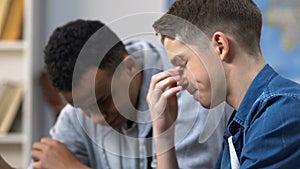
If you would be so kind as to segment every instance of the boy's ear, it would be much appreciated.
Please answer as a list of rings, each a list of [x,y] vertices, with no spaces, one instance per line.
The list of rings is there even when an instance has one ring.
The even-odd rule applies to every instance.
[[[230,57],[228,56],[229,50],[229,41],[228,36],[221,32],[215,32],[212,38],[212,40],[213,46],[216,51],[216,52],[222,61],[227,60],[225,59],[229,59],[226,57]]]
[[[137,73],[138,69],[138,64],[137,60],[133,57],[129,55],[125,57],[123,61],[123,65],[126,72],[130,75],[135,75]]]

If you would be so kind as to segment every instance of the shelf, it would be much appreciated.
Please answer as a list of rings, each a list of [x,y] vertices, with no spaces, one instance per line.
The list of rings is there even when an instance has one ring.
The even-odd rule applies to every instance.
[[[10,133],[6,134],[0,134],[0,144],[22,144],[24,139],[23,140],[23,136],[22,133]]]
[[[33,57],[37,54],[33,53],[33,40],[39,45],[39,41],[35,39],[37,35],[33,34],[34,31],[39,32],[35,27],[39,28],[40,25],[32,25],[37,21],[33,18],[39,15],[40,7],[39,3],[42,2],[31,0],[24,0],[23,18],[22,31],[22,39],[10,40],[4,40],[0,39],[0,82],[9,81],[23,83],[26,90],[23,97],[22,108],[20,112],[20,118],[15,120],[13,125],[16,125],[14,129],[7,133],[0,133],[0,155],[8,162],[17,168],[23,169],[27,168],[30,158],[30,154],[32,147],[33,134],[32,133],[32,122],[33,90],[38,86],[38,82],[35,82],[34,77],[35,65],[31,62],[34,62]]]
[[[25,48],[25,43],[22,41],[0,41],[0,51],[23,51]]]

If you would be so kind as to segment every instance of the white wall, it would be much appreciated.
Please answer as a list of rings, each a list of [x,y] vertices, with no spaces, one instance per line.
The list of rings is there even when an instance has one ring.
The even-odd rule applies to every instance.
[[[152,12],[163,12],[165,8],[166,0],[45,0],[45,28],[46,26],[45,34],[47,38],[56,27],[65,23],[71,20],[79,18],[98,19],[107,24],[113,21],[125,16],[130,15],[137,13]],[[114,29],[117,33],[121,29]],[[136,24],[145,25],[142,23],[138,23]],[[146,22],[150,21],[145,19],[144,21]]]

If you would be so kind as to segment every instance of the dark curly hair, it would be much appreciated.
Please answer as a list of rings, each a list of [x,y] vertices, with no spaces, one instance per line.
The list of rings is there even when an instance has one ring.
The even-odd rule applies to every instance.
[[[167,34],[171,38],[179,37],[183,39],[186,38],[194,38],[192,37],[180,37],[180,27],[186,27],[185,23],[180,24],[176,18],[177,17],[192,24],[205,33],[208,38],[211,39],[214,33],[218,31],[230,34],[237,40],[242,47],[249,52],[256,50],[260,50],[259,43],[260,45],[260,40],[262,24],[262,15],[256,4],[251,0],[176,0],[169,9],[167,13],[157,20],[153,25],[156,32],[162,34],[162,42]],[[186,29],[186,31],[191,31],[190,29]]]
[[[111,70],[108,72],[113,72],[115,69],[122,61],[127,52],[121,40],[107,27],[99,21],[83,20],[79,19],[79,20],[72,21],[60,27],[56,28],[50,37],[44,51],[45,57],[46,70],[48,71],[54,87],[59,91],[72,91],[72,83],[76,86],[82,75],[88,67],[95,66],[101,69]],[[88,44],[98,43],[88,47],[84,46],[90,38],[97,39]],[[104,36],[98,35],[95,36],[96,32],[101,29],[106,31]],[[76,75],[79,78],[73,78],[75,66],[81,71],[76,71]],[[109,41],[113,42],[114,46],[108,48]],[[96,62],[102,55],[101,63]],[[85,58],[78,61],[78,56]],[[86,51],[82,53],[83,46]],[[79,55],[83,53],[84,57]]]

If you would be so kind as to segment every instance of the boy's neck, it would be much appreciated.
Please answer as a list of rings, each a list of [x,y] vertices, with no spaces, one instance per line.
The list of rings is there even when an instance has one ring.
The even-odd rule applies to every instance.
[[[227,102],[237,111],[246,93],[252,82],[255,78],[257,75],[265,65],[266,64],[264,60],[260,54],[257,56],[249,56],[245,55],[237,58],[239,59],[233,61],[232,65],[230,65],[227,72],[228,72],[227,77],[227,87],[228,91],[227,98]]]

